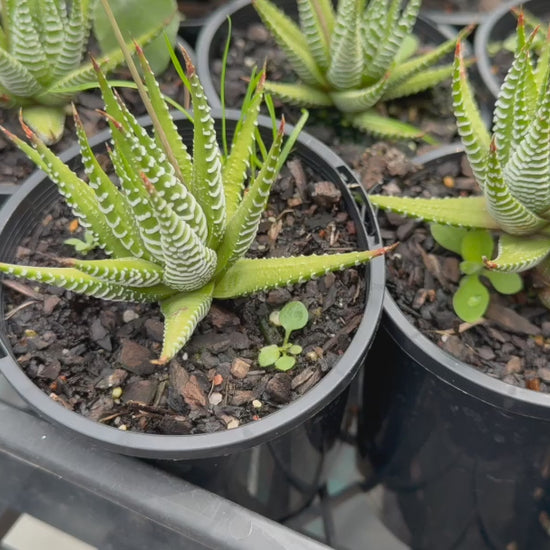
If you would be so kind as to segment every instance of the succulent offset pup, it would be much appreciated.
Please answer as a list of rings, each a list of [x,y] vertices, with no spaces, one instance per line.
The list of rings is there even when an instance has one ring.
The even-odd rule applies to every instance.
[[[44,0],[40,1],[26,0],[3,0],[1,4],[0,53],[0,108],[23,107],[23,118],[46,143],[55,143],[60,139],[64,128],[67,106],[75,95],[74,88],[95,81],[95,73],[91,63],[81,64],[87,45],[92,21],[91,17],[97,0]],[[112,70],[124,60],[122,52],[118,49],[111,52],[99,61],[105,71]],[[142,45],[149,42],[162,31],[162,26],[143,34],[137,41]]]
[[[533,268],[539,297],[546,306],[550,306],[550,36],[546,41],[535,67],[531,58],[530,47],[536,33],[526,37],[523,19],[521,15],[518,20],[517,45],[513,63],[501,87],[493,115],[493,132],[491,136],[485,127],[470,89],[459,43],[456,51],[453,81],[454,110],[465,151],[477,182],[483,192],[483,196],[433,199],[372,195],[370,200],[381,208],[435,224],[433,235],[442,245],[454,251],[458,234],[470,230],[474,231],[467,248],[481,250],[479,261],[482,268],[503,277],[490,280],[498,291],[517,289],[517,273]],[[488,292],[480,282],[473,281],[471,263],[461,264],[464,274],[457,295],[462,292],[461,304],[464,319],[470,321],[482,316],[489,302]],[[497,254],[494,259],[492,240],[487,244],[487,230],[498,235]]]
[[[451,39],[428,53],[413,57],[418,47],[418,41],[412,32],[422,0],[408,0],[401,10],[402,0],[339,0],[336,14],[331,0],[297,0],[300,26],[269,0],[253,0],[254,7],[284,53],[298,78],[298,83],[284,83],[266,82],[266,90],[289,104],[319,108],[336,107],[349,124],[374,135],[392,139],[431,139],[414,126],[378,114],[374,106],[381,102],[410,95],[426,90],[450,77],[452,73],[452,64],[435,66],[441,59],[454,50],[456,39]]]
[[[213,299],[231,298],[307,280],[312,277],[366,262],[388,250],[358,251],[341,254],[259,259],[243,258],[253,241],[281,162],[284,122],[280,127],[259,169],[245,186],[247,174],[252,168],[250,161],[255,148],[257,120],[263,96],[263,74],[259,80],[227,158],[220,153],[210,109],[194,67],[186,54],[187,76],[194,116],[192,157],[181,139],[142,50],[137,47],[145,82],[155,124],[155,135],[151,136],[142,128],[107,82],[99,66],[95,66],[115,147],[109,153],[121,187],[114,185],[94,156],[75,110],[75,122],[88,184],[71,171],[27,126],[23,127],[33,146],[4,130],[8,137],[47,173],[85,228],[94,235],[95,240],[112,258],[101,260],[64,259],[57,268],[0,264],[0,271],[104,299],[159,303],[166,320],[163,347],[158,363],[166,363],[185,345],[198,323],[207,313]]]

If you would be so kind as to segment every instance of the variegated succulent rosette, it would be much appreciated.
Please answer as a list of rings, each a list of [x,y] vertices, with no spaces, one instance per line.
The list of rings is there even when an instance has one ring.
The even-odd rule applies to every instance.
[[[227,299],[301,282],[328,272],[362,264],[383,253],[386,249],[358,251],[340,254],[258,259],[244,258],[254,239],[273,184],[283,161],[284,122],[275,131],[273,142],[261,162],[256,152],[257,120],[264,93],[264,75],[260,74],[228,154],[222,154],[215,131],[215,124],[194,66],[184,51],[188,76],[182,75],[189,89],[193,110],[193,155],[189,153],[177,130],[154,76],[142,52],[138,47],[146,95],[145,102],[155,123],[155,135],[148,135],[109,85],[97,63],[95,68],[105,104],[105,113],[111,129],[113,146],[108,151],[119,183],[115,186],[92,151],[76,111],[74,116],[87,182],[68,168],[28,127],[23,126],[32,146],[5,130],[5,134],[43,170],[55,184],[82,225],[110,258],[99,260],[69,258],[60,260],[62,267],[24,266],[0,263],[0,272],[41,282],[103,299],[159,303],[165,318],[164,343],[158,363],[167,363],[185,345],[199,322],[208,312],[213,299]]]
[[[97,0],[1,0],[0,53],[0,108],[23,108],[23,118],[46,143],[52,144],[60,139],[64,129],[67,107],[74,96],[78,87],[95,81],[95,72],[91,63],[81,63],[87,50],[94,8]],[[105,71],[110,71],[122,63],[124,59],[121,50],[115,49],[98,61]],[[158,26],[136,39],[142,46],[162,33],[163,26]]]
[[[477,231],[480,238],[486,240],[485,231],[497,237],[496,255],[493,259],[492,245],[477,248],[487,250],[479,260],[489,273],[512,274],[535,268],[534,279],[541,301],[550,308],[550,37],[546,41],[535,64],[532,58],[531,45],[537,31],[526,37],[523,17],[520,13],[518,20],[516,49],[514,59],[500,90],[494,110],[492,135],[487,131],[472,93],[464,65],[461,43],[457,45],[453,78],[453,97],[455,116],[466,154],[477,182],[483,194],[479,196],[433,199],[372,195],[371,200],[378,207],[435,224],[435,238],[441,227],[454,228],[465,233]],[[465,277],[461,280],[461,287],[467,283],[471,274],[464,270]],[[478,318],[485,312],[478,310]]]
[[[297,83],[266,82],[266,90],[289,104],[311,108],[336,108],[341,112],[342,121],[373,135],[393,139],[423,139],[433,141],[425,133],[411,125],[380,114],[376,108],[378,103],[426,91],[450,77],[452,73],[452,64],[437,64],[455,48],[456,39],[450,39],[426,54],[416,55],[420,41],[412,34],[422,0],[339,0],[336,12],[331,0],[297,0],[299,25],[269,0],[253,0],[253,5],[287,58],[298,79]]]

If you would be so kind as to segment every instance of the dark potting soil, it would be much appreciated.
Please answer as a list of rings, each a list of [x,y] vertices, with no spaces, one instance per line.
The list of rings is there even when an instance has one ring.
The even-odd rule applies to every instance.
[[[240,28],[233,24],[231,41],[226,72],[225,97],[227,107],[240,108],[246,91],[246,83],[244,79],[250,76],[253,66],[261,68],[265,59],[268,79],[279,82],[294,82],[296,79],[283,52],[278,47],[267,30],[262,24],[254,23],[245,28]],[[402,98],[376,106],[380,113],[410,124],[422,129],[424,133],[443,143],[451,142],[457,137],[455,120],[453,115],[450,89],[448,81],[429,91],[411,96]],[[340,151],[340,148],[353,144],[365,147],[372,145],[378,140],[342,122],[342,117],[336,109],[312,109],[305,128],[307,132]],[[222,68],[222,58],[224,45],[223,40],[210,66],[214,83],[219,96]],[[274,98],[277,109],[292,124],[296,123],[301,115],[301,110],[287,105]],[[411,141],[402,144],[403,149],[413,153],[417,146]],[[422,47],[424,51],[434,46],[428,44]]]
[[[379,212],[378,218],[385,243],[401,242],[394,252],[386,256],[387,276],[387,288],[408,320],[445,351],[491,376],[517,386],[543,392],[550,392],[550,312],[538,302],[535,295],[525,290],[513,296],[504,296],[491,292],[491,304],[482,322],[473,326],[462,322],[452,310],[452,298],[460,279],[459,257],[436,244],[427,225],[392,213]],[[458,160],[449,160],[439,165],[414,170],[400,152],[379,145],[366,152],[357,168],[363,175],[363,183],[371,192],[415,196],[438,196],[479,194],[479,190],[464,155]]]
[[[159,357],[163,332],[161,314],[157,306],[104,301],[33,283],[6,280],[5,305],[9,340],[21,366],[40,388],[59,404],[95,420],[123,429],[175,434],[202,433],[228,429],[261,418],[300,396],[320,380],[346,349],[362,317],[365,297],[364,269],[349,269],[307,283],[239,299],[216,302],[182,352],[165,367],[154,366],[149,360]],[[356,226],[343,209],[338,190],[332,183],[319,181],[297,159],[288,163],[274,188],[256,240],[249,252],[250,256],[280,256],[347,251],[356,248]],[[309,310],[310,320],[306,328],[292,334],[291,341],[304,347],[296,366],[287,373],[259,367],[257,360],[259,349],[265,345],[282,342],[282,331],[268,323],[269,313],[293,299],[300,299]],[[72,216],[60,201],[18,250],[16,262],[55,265],[51,258],[76,255],[74,250],[62,243],[70,234]]]

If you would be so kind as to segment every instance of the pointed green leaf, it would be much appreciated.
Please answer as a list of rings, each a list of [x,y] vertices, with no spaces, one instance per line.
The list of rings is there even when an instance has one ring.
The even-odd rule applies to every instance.
[[[362,5],[361,0],[340,0],[330,44],[330,63],[326,75],[329,84],[337,90],[348,90],[358,87],[361,83],[364,67],[364,59],[360,32],[359,11]]]
[[[220,274],[247,252],[255,238],[262,214],[267,203],[272,185],[277,175],[277,168],[281,147],[284,129],[284,125],[282,125],[259,172],[229,223],[221,243],[217,250],[218,264],[216,275]]]
[[[341,111],[345,113],[361,113],[376,104],[382,97],[388,85],[388,78],[382,78],[371,86],[364,88],[339,91],[331,91],[327,93],[336,107]]]
[[[531,121],[525,136],[512,153],[503,173],[504,179],[511,194],[528,209],[536,214],[544,214],[550,207],[550,87],[546,87],[540,106],[534,117]]]
[[[435,140],[421,130],[409,124],[387,117],[380,115],[374,110],[368,110],[361,113],[354,114],[350,114],[345,118],[351,125],[365,132],[377,137],[385,139],[421,139],[428,143],[435,144]]]
[[[373,79],[378,79],[386,72],[391,65],[400,46],[405,36],[409,34],[416,20],[421,4],[421,0],[409,0],[401,13],[402,0],[391,0],[390,6],[387,10],[387,16],[384,24],[385,34],[381,41],[378,45],[376,54],[373,59],[366,67],[366,77]]]
[[[24,266],[0,263],[0,272],[17,277],[47,284],[74,292],[98,298],[110,300],[144,302],[155,302],[174,294],[174,289],[161,285],[143,288],[124,286],[106,282],[73,268],[58,268],[46,267]]]
[[[334,26],[334,12],[332,4],[330,0],[297,0],[300,25],[313,58],[322,71],[327,71],[330,60],[330,54],[329,45]]]
[[[495,259],[486,259],[485,264],[488,269],[506,272],[521,272],[529,269],[535,266],[544,260],[548,255],[550,251],[550,238],[546,236],[537,236],[527,237],[504,234],[499,237],[497,255]]]
[[[25,126],[26,135],[32,142],[36,150],[41,157],[41,167],[56,186],[73,212],[79,218],[81,226],[91,231],[104,249],[109,253],[119,257],[127,256],[127,251],[112,231],[100,209],[97,198],[93,190],[81,179],[35,135]]]
[[[142,48],[138,47],[137,52],[144,77],[146,87],[153,106],[166,135],[167,139],[177,163],[178,174],[183,179],[182,183],[188,187],[192,184],[193,167],[192,158],[188,151],[179,133],[171,115],[158,83],[149,65]]]
[[[310,51],[305,37],[302,31],[294,21],[286,15],[276,6],[268,0],[254,0],[253,5],[263,22],[270,31],[281,49],[282,49],[300,80],[307,84],[321,86],[326,85],[326,80],[316,63]]]
[[[453,73],[453,69],[452,65],[447,65],[428,69],[424,69],[421,73],[416,74],[396,85],[389,84],[382,98],[383,101],[404,97],[422,92],[434,87],[444,81],[451,77]]]
[[[213,250],[205,246],[189,225],[177,215],[155,189],[151,183],[145,180],[145,184],[159,224],[164,268],[163,282],[171,287],[181,291],[193,291],[205,285],[211,278],[215,271],[217,259],[216,254]]]
[[[487,206],[487,210],[505,232],[516,235],[523,235],[530,234],[540,229],[545,226],[547,222],[530,211],[518,200],[511,194],[504,180],[504,177],[496,146],[493,141],[490,148],[488,159],[486,176],[484,189]]]
[[[214,298],[226,299],[250,294],[256,292],[303,282],[317,276],[321,276],[331,271],[337,271],[364,263],[373,258],[381,255],[394,247],[388,247],[369,251],[362,251],[339,254],[300,256],[285,258],[247,259],[240,259],[217,281],[213,294]]]
[[[265,91],[278,97],[287,104],[308,107],[315,107],[319,108],[332,106],[333,102],[329,94],[315,87],[301,83],[295,84],[280,83],[267,81],[265,83]]]
[[[245,180],[250,163],[250,153],[253,147],[255,140],[255,132],[258,122],[258,117],[263,97],[263,86],[265,74],[261,78],[246,111],[244,120],[237,133],[233,137],[231,150],[223,165],[222,172],[222,177],[224,189],[226,209],[228,220],[230,223],[241,200],[244,187]]]
[[[124,258],[100,260],[83,260],[72,258],[61,261],[65,265],[73,267],[96,278],[109,283],[120,284],[137,287],[148,287],[156,285],[161,282],[163,274],[163,268],[155,263],[145,260],[132,257]]]
[[[190,91],[194,108],[194,129],[193,138],[194,166],[192,188],[192,192],[197,199],[206,217],[209,232],[207,242],[208,246],[215,249],[223,236],[227,224],[225,205],[225,197],[222,178],[221,155],[218,145],[211,112],[201,83],[192,64],[187,60],[188,79],[191,86]]]
[[[433,199],[402,197],[394,196],[370,195],[369,198],[371,203],[385,210],[389,210],[406,216],[419,219],[427,222],[469,228],[499,229],[499,225],[489,214],[484,197],[468,197]]]
[[[93,63],[89,62],[60,77],[52,86],[49,91],[50,94],[56,94],[63,98],[69,98],[75,93],[67,91],[86,83],[93,82],[96,77],[96,73]],[[104,72],[109,72],[118,66],[125,60],[121,50],[117,49],[104,56],[97,60],[97,65],[101,66]],[[141,36],[135,41],[143,47],[160,34],[163,30],[163,26],[159,26]],[[135,43],[130,43],[126,46],[133,52],[135,49]]]
[[[455,57],[452,88],[453,107],[457,125],[457,129],[465,149],[468,159],[477,182],[483,188],[485,177],[486,159],[490,144],[490,135],[486,128],[471,89],[468,79],[462,53],[462,46],[461,41],[457,42]]]
[[[24,98],[29,97],[33,97],[41,91],[42,87],[29,70],[19,61],[5,50],[0,49],[0,85],[11,94],[15,96],[19,96]]]
[[[506,164],[511,154],[522,140],[535,108],[538,94],[532,66],[529,48],[532,37],[527,44],[517,53],[501,87],[496,101],[493,116],[493,131],[497,141],[500,162]]]
[[[163,364],[167,362],[175,356],[188,341],[197,325],[206,315],[209,311],[212,300],[212,294],[213,284],[211,283],[195,291],[182,294],[178,294],[168,299],[161,302],[161,310],[165,318],[165,326],[163,348],[158,363]]]
[[[73,107],[75,125],[85,171],[89,179],[89,185],[95,191],[98,202],[98,207],[105,217],[106,222],[127,252],[125,255],[131,255],[137,258],[151,259],[144,245],[129,203],[104,171],[92,150],[77,112]]]
[[[50,71],[50,67],[48,66],[41,38],[37,28],[36,22],[33,17],[31,10],[39,7],[35,5],[31,7],[29,0],[19,0],[14,6],[12,16],[14,25],[11,29],[9,44],[10,48],[10,54],[25,66],[39,83],[43,85],[47,83]]]

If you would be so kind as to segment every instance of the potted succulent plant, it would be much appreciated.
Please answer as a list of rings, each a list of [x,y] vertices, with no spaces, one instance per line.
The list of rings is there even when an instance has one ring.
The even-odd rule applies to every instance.
[[[187,477],[272,517],[281,518],[303,507],[316,493],[322,480],[325,453],[334,443],[342,420],[348,387],[362,363],[382,309],[383,267],[379,262],[368,266],[365,280],[355,274],[345,292],[361,293],[365,285],[366,302],[360,316],[341,326],[339,333],[307,350],[302,377],[294,382],[285,372],[271,372],[266,386],[257,393],[245,388],[239,395],[244,416],[239,418],[234,388],[251,368],[251,360],[232,361],[225,346],[220,359],[212,354],[221,346],[218,331],[210,330],[192,349],[189,339],[216,299],[225,299],[292,284],[351,266],[358,266],[384,253],[368,203],[362,215],[345,184],[357,185],[349,170],[332,153],[307,136],[298,137],[295,129],[283,147],[285,130],[257,120],[263,93],[263,74],[254,79],[245,117],[229,113],[212,116],[192,63],[186,56],[187,74],[181,73],[190,90],[194,114],[179,115],[176,126],[139,46],[143,83],[126,47],[120,42],[151,118],[155,133],[150,137],[109,86],[99,66],[95,64],[113,144],[108,150],[121,188],[114,186],[97,150],[109,136],[97,136],[89,142],[75,113],[75,121],[87,183],[58,157],[26,125],[22,125],[31,145],[5,130],[5,134],[44,171],[29,180],[3,210],[2,231],[11,236],[3,240],[1,272],[65,289],[68,308],[42,331],[34,321],[9,343],[6,332],[1,333],[6,355],[0,361],[1,372],[39,413],[97,443],[119,452],[154,459],[181,459],[163,464],[184,471]],[[348,212],[337,219],[317,205],[299,215],[311,219],[319,208],[334,229],[322,230],[328,246],[346,246],[334,231],[349,229],[350,239],[357,226],[359,246],[368,250],[281,258],[244,258],[261,223],[275,223],[277,232],[285,229],[263,215],[271,187],[292,145],[302,161],[304,176],[296,176],[307,186],[306,173],[316,172],[329,190],[342,196]],[[94,259],[57,259],[58,267],[6,263],[20,253],[20,237],[55,220],[54,234],[63,228],[66,214],[56,209],[56,187],[87,232],[78,247],[104,250]],[[91,312],[83,313],[80,293],[106,299],[141,303],[158,302],[165,319],[164,329],[144,323],[145,310],[140,305],[128,317],[128,306],[113,310],[104,302],[90,306],[105,323],[107,344],[88,351],[81,346],[99,326],[76,328]],[[127,326],[117,330],[117,319],[158,335],[159,343],[124,345],[132,336]],[[247,298],[237,303],[249,326],[262,325],[267,307],[259,301],[249,308]],[[30,356],[14,359],[15,348],[37,338],[52,343],[44,356],[33,343]],[[358,332],[331,369],[322,347],[338,349],[356,327]],[[212,326],[243,326],[237,315],[218,308]],[[136,379],[140,368],[157,378],[155,394],[144,398],[142,378]],[[306,382],[312,388],[295,401],[282,406],[281,392],[289,395]],[[111,342],[110,330],[121,348],[114,365],[103,362]],[[302,246],[293,239],[287,246],[315,247],[318,239],[302,234]],[[66,344],[56,345],[56,331],[76,330]],[[104,394],[92,404],[84,404],[83,396],[97,388]],[[39,373],[58,366],[77,369],[44,377]],[[119,409],[91,418],[107,400]],[[222,156],[225,131],[234,137],[230,151]],[[48,381],[41,389],[27,376],[33,374]],[[234,329],[230,333],[242,350],[243,335]],[[196,362],[204,362],[204,372],[188,371]],[[131,427],[145,429],[147,415],[153,433],[141,433]],[[96,375],[84,383],[83,373],[89,369]],[[289,196],[295,210],[303,199]],[[32,319],[45,316],[42,303]],[[332,280],[333,292],[346,287]],[[121,372],[120,364],[131,370],[131,377]],[[35,258],[43,264],[43,248]],[[60,354],[51,362],[49,355],[56,350]],[[66,385],[73,381],[78,385],[71,391]],[[335,204],[325,192],[323,201]],[[247,173],[252,177],[244,192]],[[165,421],[158,417],[169,410]]]
[[[320,113],[332,113],[336,116],[325,125],[351,126],[378,138],[397,139],[422,139],[433,143],[432,137],[414,125],[384,112],[384,102],[402,103],[403,98],[431,89],[451,75],[451,64],[444,60],[454,48],[456,36],[445,36],[430,23],[418,18],[420,2],[415,0],[405,3],[403,7],[377,0],[365,4],[354,0],[342,0],[334,9],[331,2],[293,1],[275,4],[265,0],[250,2],[238,0],[216,12],[202,30],[197,44],[199,73],[203,78],[206,91],[212,105],[220,106],[220,83],[216,76],[216,57],[223,48],[229,29],[228,16],[232,26],[243,30],[245,42],[254,43],[251,37],[258,35],[263,47],[266,37],[252,29],[254,23],[262,22],[272,35],[279,50],[284,54],[281,63],[274,63],[280,56],[274,53],[268,61],[268,78],[275,72],[277,81],[266,82],[267,89],[285,105],[310,108]],[[245,63],[252,57],[261,65],[263,55],[247,44],[245,51]],[[434,47],[425,50],[420,47],[422,39]],[[392,29],[381,36],[377,29]],[[229,79],[229,69],[226,74],[226,83]],[[281,76],[282,69],[289,73]],[[235,62],[230,51],[230,61]]]
[[[525,37],[520,17],[517,40],[521,43],[496,102],[492,136],[486,129],[476,107],[458,44],[453,79],[453,99],[458,125],[471,172],[483,195],[438,198],[371,195],[372,202],[382,208],[431,223],[431,232],[423,227],[405,243],[410,255],[420,259],[416,266],[406,261],[405,249],[390,261],[388,288],[396,289],[386,300],[382,325],[372,349],[365,378],[358,444],[366,471],[372,468],[398,504],[407,540],[415,548],[544,548],[548,543],[546,527],[548,501],[544,487],[548,463],[550,399],[541,393],[545,386],[546,338],[542,325],[547,317],[547,285],[545,277],[549,253],[546,216],[550,142],[548,115],[550,100],[547,57],[550,46],[548,41],[535,70],[529,49],[534,36]],[[432,187],[430,171],[452,188],[459,179],[448,167],[460,162],[460,148],[436,159],[422,159],[426,163],[417,176],[421,193]],[[529,289],[508,302],[494,294],[489,303],[489,287],[503,293],[518,292],[523,282]],[[406,289],[407,281],[419,281],[419,291]],[[424,274],[414,272],[421,263],[427,268]],[[454,264],[455,276],[443,273]],[[445,313],[443,303],[452,309]]]
[[[33,3],[28,0],[3,2],[0,53],[2,61],[0,72],[0,107],[22,109],[24,121],[48,143],[54,143],[60,139],[65,126],[66,110],[78,87],[94,81],[95,73],[91,63],[81,63],[87,47],[95,1],[75,0],[68,3],[52,2]],[[122,52],[117,47],[99,60],[104,70],[109,72],[123,62]],[[149,26],[145,34],[135,38],[143,45],[151,41],[162,31],[165,20],[154,29]]]
[[[517,14],[521,8],[524,15],[531,29],[540,24],[543,25],[537,36],[534,47],[543,43],[550,18],[550,10],[547,2],[543,0],[528,0],[521,2],[513,0],[504,3],[490,13],[476,31],[474,44],[477,68],[486,87],[495,99],[498,94],[502,81],[513,59],[513,52],[515,48],[514,31],[517,21]]]

